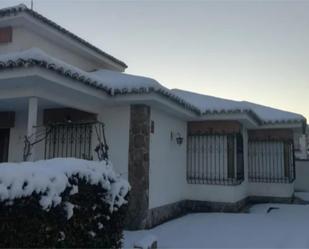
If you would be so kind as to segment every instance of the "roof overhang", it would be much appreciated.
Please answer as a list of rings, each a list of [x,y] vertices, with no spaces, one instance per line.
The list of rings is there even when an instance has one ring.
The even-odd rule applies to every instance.
[[[44,99],[60,105],[70,107],[89,112],[94,112],[99,113],[102,106],[102,101],[106,101],[106,99],[110,98],[107,94],[101,91],[98,91],[81,83],[75,81],[50,72],[40,68],[21,68],[16,70],[5,70],[0,73],[0,100],[18,99],[19,98],[36,97]]]
[[[144,104],[149,105],[153,107],[171,115],[188,121],[192,119],[196,119],[198,115],[191,110],[184,108],[180,105],[175,103],[175,102],[163,95],[158,94],[155,92],[148,92],[150,93],[138,94],[131,94],[117,95],[112,98],[112,102],[110,104],[116,105],[133,104]]]
[[[62,74],[44,67],[34,66],[27,67],[16,67],[1,69],[0,78],[0,100],[4,99],[28,97],[36,96],[63,105],[89,112],[99,113],[104,106],[118,106],[134,104],[147,104],[158,109],[187,121],[214,120],[238,120],[242,125],[248,129],[272,129],[285,128],[300,129],[304,127],[305,122],[267,124],[263,124],[253,115],[247,112],[215,113],[210,113],[201,115],[193,110],[184,107],[169,96],[155,92],[135,93],[128,93],[124,94],[110,95],[108,89],[103,89],[89,85],[72,78],[65,74]]]
[[[306,130],[305,128],[306,126],[306,120],[302,120],[304,121],[292,122],[286,122],[271,124],[264,124],[258,127],[258,129],[291,129],[299,131],[305,134]]]
[[[267,123],[263,122],[252,110],[243,110],[239,109],[231,111],[210,111],[203,113],[195,106],[176,95],[166,88],[162,87],[157,88],[153,87],[134,87],[130,90],[126,89],[118,89],[109,84],[101,79],[90,74],[73,66],[66,64],[43,53],[36,54],[38,51],[31,51],[30,54],[24,54],[20,58],[18,53],[13,56],[4,56],[2,61],[0,61],[0,89],[2,88],[0,95],[7,96],[11,94],[18,94],[23,87],[29,87],[23,90],[22,94],[29,92],[32,96],[36,96],[33,92],[43,89],[40,94],[48,94],[51,99],[55,98],[49,94],[52,93],[59,98],[63,97],[68,101],[73,101],[72,96],[76,96],[77,100],[88,100],[84,105],[91,105],[99,108],[103,105],[117,105],[142,103],[151,105],[177,116],[189,121],[198,120],[237,120],[250,130],[259,127],[271,129],[279,127],[290,128],[301,126],[305,127],[306,119],[297,121],[293,120],[283,122]],[[12,92],[7,93],[8,89]],[[9,84],[5,83],[10,80]]]
[[[217,113],[205,114],[197,118],[195,118],[192,120],[191,121],[199,120],[203,121],[202,120],[206,121],[207,120],[218,120],[222,121],[226,120],[227,121],[234,120],[238,121],[245,127],[249,129],[253,129],[254,128],[259,127],[260,123],[255,119],[246,113],[242,112],[243,113],[239,112],[240,113]]]
[[[35,96],[58,103],[65,106],[69,106],[75,108],[85,111],[99,113],[104,106],[119,106],[142,103],[147,104],[170,114],[186,120],[196,117],[196,114],[192,111],[183,107],[179,104],[166,96],[154,92],[142,93],[133,93],[111,96],[107,90],[94,87],[85,84],[69,77],[47,69],[39,67],[32,66],[30,67],[20,67],[9,69],[2,69],[0,75],[0,99],[18,98]]]

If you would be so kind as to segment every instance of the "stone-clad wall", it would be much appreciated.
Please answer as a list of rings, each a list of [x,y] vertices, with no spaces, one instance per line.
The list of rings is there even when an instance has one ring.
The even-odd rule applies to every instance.
[[[251,196],[243,199],[234,203],[215,202],[205,201],[185,200],[173,203],[155,208],[148,210],[147,220],[145,228],[149,229],[153,227],[161,224],[167,221],[184,215],[189,213],[212,212],[222,212],[237,213],[248,212],[249,208],[254,204],[267,203],[298,203],[305,204],[299,200],[295,200],[292,198],[268,197],[257,197]]]
[[[132,188],[130,195],[129,208],[127,227],[129,229],[145,228],[149,204],[149,158],[150,136],[150,107],[146,105],[131,105],[130,114],[129,150],[129,163],[128,167],[129,171],[128,178]]]

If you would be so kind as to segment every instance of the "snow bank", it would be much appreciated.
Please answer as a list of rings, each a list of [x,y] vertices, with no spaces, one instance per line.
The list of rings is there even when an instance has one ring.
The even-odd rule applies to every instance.
[[[309,192],[296,192],[294,193],[295,197],[297,197],[303,200],[304,201],[309,201]]]
[[[308,248],[309,242],[309,238],[308,234],[309,228],[309,205],[294,205],[274,204],[273,203],[256,205],[250,209],[250,213],[241,213],[237,214],[229,213],[200,213],[190,214],[174,220],[165,223],[149,230],[129,231],[125,231],[124,236],[124,248],[132,248],[135,242],[150,234],[152,234],[158,238],[158,248]],[[267,210],[271,207],[275,207],[279,208],[267,213]]]
[[[126,203],[125,197],[130,189],[129,183],[116,175],[111,164],[104,162],[89,161],[71,158],[69,159],[56,159],[33,162],[13,163],[4,163],[0,164],[0,200],[11,204],[14,199],[30,196],[35,193],[40,195],[40,204],[43,209],[47,210],[60,204],[62,200],[61,195],[67,188],[71,189],[70,195],[78,193],[78,187],[68,181],[72,177],[77,176],[92,185],[99,185],[108,192],[103,201],[109,203],[111,212]],[[65,208],[68,214],[68,218],[72,217],[73,213],[74,205],[66,203]]]
[[[134,244],[134,248],[147,249],[156,248],[158,248],[153,246],[157,241],[157,240],[156,236],[149,234],[145,236]]]

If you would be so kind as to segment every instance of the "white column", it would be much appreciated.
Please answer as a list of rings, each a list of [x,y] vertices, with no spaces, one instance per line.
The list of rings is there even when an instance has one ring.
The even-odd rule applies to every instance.
[[[27,131],[27,135],[31,142],[34,142],[35,140],[36,128],[37,124],[38,108],[38,99],[34,97],[32,97],[29,99],[28,106],[28,116]],[[28,160],[30,161],[34,161],[35,155],[35,147],[32,147],[31,152],[31,154]]]

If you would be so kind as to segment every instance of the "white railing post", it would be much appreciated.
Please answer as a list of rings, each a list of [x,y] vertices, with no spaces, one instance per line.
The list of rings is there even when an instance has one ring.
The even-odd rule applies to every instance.
[[[32,142],[35,141],[36,128],[37,124],[38,106],[38,98],[32,97],[29,99],[28,106],[28,116],[27,131],[27,135],[28,139]],[[31,147],[31,149],[29,157],[29,161],[34,161],[35,157],[35,148]]]

